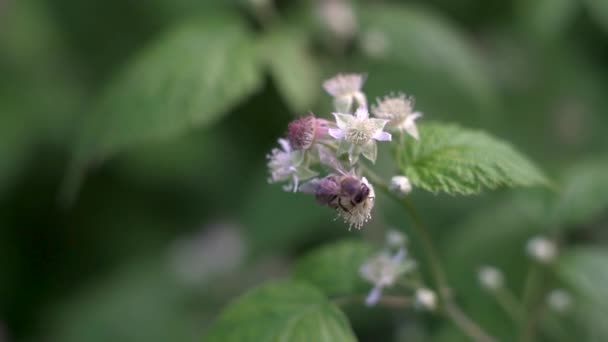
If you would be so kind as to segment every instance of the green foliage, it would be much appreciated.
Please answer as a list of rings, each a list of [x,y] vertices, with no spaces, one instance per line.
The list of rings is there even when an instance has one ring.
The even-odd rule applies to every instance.
[[[306,32],[300,29],[293,28],[279,27],[265,38],[262,43],[262,53],[271,74],[280,92],[293,112],[300,115],[305,111],[312,109],[320,93],[320,75],[319,66],[308,50],[308,36]]]
[[[547,185],[548,181],[542,173],[534,164],[508,144],[479,131],[464,129],[457,126],[438,123],[425,123],[420,126],[420,141],[408,141],[403,152],[399,157],[402,170],[415,186],[419,187],[432,192],[445,192],[451,194],[471,195],[481,192],[483,188],[495,189],[504,186],[510,187],[525,186]]]
[[[553,39],[557,37],[570,25],[578,12],[580,6],[578,0],[538,0],[534,1],[520,0],[518,4],[522,19],[529,30],[539,38],[544,39]]]
[[[570,226],[575,227],[581,224],[588,223],[608,210],[608,162],[601,160],[596,160],[592,161],[578,163],[574,166],[566,170],[563,177],[561,191],[555,204],[552,213],[556,225],[561,226]]]
[[[243,24],[238,18],[225,15],[206,17],[183,24],[167,33],[135,58],[122,73],[109,85],[92,114],[85,119],[76,150],[76,163],[85,163],[92,159],[99,160],[132,145],[173,137],[193,127],[211,124],[229,109],[256,90],[260,84],[261,77],[253,43]]]
[[[263,342],[272,341],[308,341],[331,342],[356,341],[346,318],[342,312],[327,300],[325,296],[317,289],[305,283],[289,281],[278,281],[265,284],[248,292],[233,303],[222,313],[211,329],[205,340],[210,342],[255,341]]]
[[[384,35],[386,39],[387,51],[387,59],[397,61],[405,65],[426,70],[451,81],[465,89],[468,94],[475,96],[480,103],[487,104],[493,101],[494,93],[492,84],[486,71],[486,65],[477,52],[458,29],[450,22],[436,13],[431,12],[415,6],[391,5],[381,6],[363,6],[360,11],[361,21],[365,32],[376,32]]]
[[[588,11],[592,18],[594,18],[597,24],[601,26],[607,33],[608,31],[608,2],[601,0],[584,0],[584,1],[588,7]]]
[[[608,282],[608,268],[606,268],[608,261],[608,253],[605,249],[580,247],[569,251],[562,256],[559,261],[556,268],[560,279],[572,289],[576,295],[574,302],[575,310],[578,320],[582,327],[588,333],[586,341],[605,341],[608,337],[608,328],[605,324],[605,318],[608,314],[608,288],[606,285]]]
[[[363,293],[371,287],[363,281],[359,275],[359,269],[365,260],[373,254],[374,250],[372,246],[361,241],[351,240],[345,240],[327,245],[314,250],[299,260],[294,269],[294,278],[307,281],[316,286],[330,296]]]

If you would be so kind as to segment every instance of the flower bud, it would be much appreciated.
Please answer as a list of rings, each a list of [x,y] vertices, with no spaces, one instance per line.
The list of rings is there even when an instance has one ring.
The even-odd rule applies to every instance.
[[[481,285],[485,290],[495,291],[502,288],[504,281],[504,277],[501,271],[494,267],[490,266],[484,266],[479,269],[478,274],[478,278]]]
[[[557,256],[557,247],[554,242],[543,236],[536,236],[529,240],[526,247],[527,252],[536,262],[547,264],[553,262]]]
[[[401,197],[403,197],[408,194],[412,191],[412,186],[408,178],[404,176],[395,176],[391,178],[391,181],[389,186],[389,190],[397,195]]]
[[[561,313],[565,313],[571,306],[571,302],[572,302],[570,294],[566,291],[562,289],[553,289],[548,295],[547,299],[547,303],[550,309],[556,312]]]
[[[390,229],[386,234],[386,242],[388,247],[391,248],[402,248],[406,245],[407,241],[407,239],[406,235],[399,231],[394,229]]]
[[[435,310],[437,306],[437,300],[435,292],[427,288],[419,288],[415,294],[415,302],[418,307],[431,311]]]

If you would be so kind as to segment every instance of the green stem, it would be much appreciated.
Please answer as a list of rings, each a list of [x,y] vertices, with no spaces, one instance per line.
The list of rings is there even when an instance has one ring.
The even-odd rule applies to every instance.
[[[412,222],[412,227],[416,232],[419,237],[437,287],[437,292],[441,301],[443,313],[463,332],[469,337],[475,341],[489,342],[495,340],[467,315],[462,311],[458,305],[454,302],[448,281],[437,251],[428,232],[414,207],[407,198],[400,198],[392,193],[382,179],[372,171],[365,167],[362,169],[371,182],[392,198],[399,202],[404,207]]]
[[[536,333],[536,325],[541,311],[537,306],[538,296],[543,284],[543,274],[541,266],[534,262],[529,269],[524,290],[523,299],[523,311],[522,309],[523,316],[521,320],[520,331],[520,342],[528,342],[533,341]]]
[[[498,303],[507,314],[508,314],[515,324],[521,326],[522,322],[522,318],[523,308],[521,303],[520,303],[512,292],[505,288],[502,288],[497,290],[493,293]]]
[[[379,300],[377,304],[384,307],[391,308],[404,308],[411,307],[413,302],[410,298],[402,296],[397,296],[383,295]],[[332,299],[332,303],[339,306],[343,306],[351,304],[363,304],[365,301],[366,295],[348,295],[350,296],[339,297]]]

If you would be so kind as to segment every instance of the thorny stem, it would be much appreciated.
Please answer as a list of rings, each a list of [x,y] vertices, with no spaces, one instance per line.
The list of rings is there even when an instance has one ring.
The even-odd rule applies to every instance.
[[[410,298],[402,296],[396,296],[384,295],[378,300],[378,305],[391,308],[406,308],[412,305],[412,301]],[[338,297],[333,299],[332,302],[338,306],[342,306],[350,304],[357,303],[361,304],[365,302],[366,295],[349,295],[351,296]]]
[[[419,237],[437,287],[437,291],[442,304],[442,308],[443,312],[462,332],[475,341],[482,342],[492,342],[497,340],[488,334],[475,322],[467,315],[462,310],[453,300],[450,287],[437,251],[428,232],[414,207],[407,198],[401,198],[393,194],[383,180],[372,171],[363,166],[363,171],[370,180],[384,192],[397,201],[402,205],[408,214],[412,222],[412,226]]]

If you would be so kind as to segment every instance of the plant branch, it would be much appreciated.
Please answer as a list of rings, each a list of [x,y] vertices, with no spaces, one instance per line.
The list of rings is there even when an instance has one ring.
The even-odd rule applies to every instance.
[[[412,306],[412,301],[409,297],[397,296],[384,295],[378,300],[378,305],[390,308],[406,308]],[[339,297],[332,299],[333,303],[339,306],[342,306],[355,303],[358,304],[364,304],[366,296],[364,295],[351,295],[349,296]]]
[[[438,253],[429,234],[415,208],[407,198],[401,198],[392,193],[382,179],[372,171],[363,166],[363,171],[370,180],[373,183],[392,198],[399,202],[404,207],[412,222],[412,226],[419,237],[437,287],[437,291],[442,304],[443,313],[462,331],[469,337],[475,341],[484,342],[496,341],[488,334],[476,323],[462,311],[458,305],[454,302],[449,284]]]

